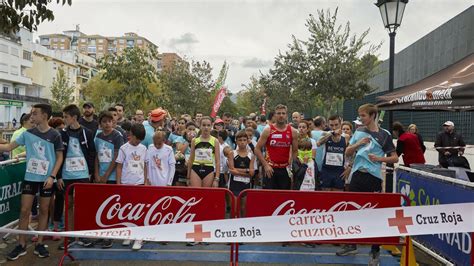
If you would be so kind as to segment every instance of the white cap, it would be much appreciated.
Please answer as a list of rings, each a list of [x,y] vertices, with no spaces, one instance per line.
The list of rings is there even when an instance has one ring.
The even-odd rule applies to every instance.
[[[353,123],[356,123],[354,124],[361,126],[359,125],[363,125],[363,123],[361,122],[359,117],[357,117],[356,120],[353,121]]]
[[[454,127],[454,123],[451,121],[447,121],[442,125],[445,126],[450,126]]]

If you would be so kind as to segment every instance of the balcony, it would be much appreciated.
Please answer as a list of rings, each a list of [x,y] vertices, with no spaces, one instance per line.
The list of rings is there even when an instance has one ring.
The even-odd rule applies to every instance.
[[[49,103],[49,100],[44,98],[36,97],[32,96],[22,95],[7,93],[0,93],[0,98],[4,99],[13,100],[24,101],[42,103]]]

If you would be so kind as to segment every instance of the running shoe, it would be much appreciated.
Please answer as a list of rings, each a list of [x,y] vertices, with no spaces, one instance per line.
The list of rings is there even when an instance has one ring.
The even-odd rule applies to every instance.
[[[131,240],[127,239],[123,241],[122,244],[124,246],[129,246],[131,244]]]
[[[90,247],[94,245],[94,242],[92,240],[85,238],[80,238],[78,242],[78,244],[84,247]]]
[[[341,249],[336,252],[336,255],[339,256],[343,256],[354,255],[358,253],[357,246],[355,245],[343,245]]]
[[[11,252],[7,254],[6,258],[11,261],[13,261],[17,259],[21,256],[23,256],[27,254],[26,247],[25,247],[21,245],[17,245]]]
[[[102,248],[104,249],[111,248],[113,244],[113,241],[110,239],[104,239],[102,242]]]
[[[35,247],[34,254],[41,258],[45,258],[50,256],[49,252],[46,248],[44,244],[37,244]]]
[[[132,250],[137,251],[141,249],[143,244],[143,241],[141,240],[135,240],[133,246],[132,245]]]
[[[190,242],[186,243],[186,246],[195,246],[199,243],[197,242]]]

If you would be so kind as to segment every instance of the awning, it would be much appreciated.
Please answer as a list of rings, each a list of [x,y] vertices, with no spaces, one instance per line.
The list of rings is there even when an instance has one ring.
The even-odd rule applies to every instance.
[[[430,111],[437,110],[460,111],[465,111],[474,110],[474,54],[472,54],[452,65],[422,80],[388,94],[377,97],[378,101],[378,107],[384,110],[423,110]]]

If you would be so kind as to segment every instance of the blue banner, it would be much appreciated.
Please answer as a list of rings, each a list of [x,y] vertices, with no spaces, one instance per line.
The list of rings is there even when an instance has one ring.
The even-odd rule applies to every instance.
[[[472,188],[459,185],[434,178],[407,171],[401,169],[397,169],[397,192],[409,196],[410,202],[404,204],[413,206],[432,205],[455,203],[474,202],[474,189]],[[413,237],[414,239],[438,253],[458,265],[471,265],[472,237],[472,233],[452,233],[448,234],[440,234],[420,236]]]

